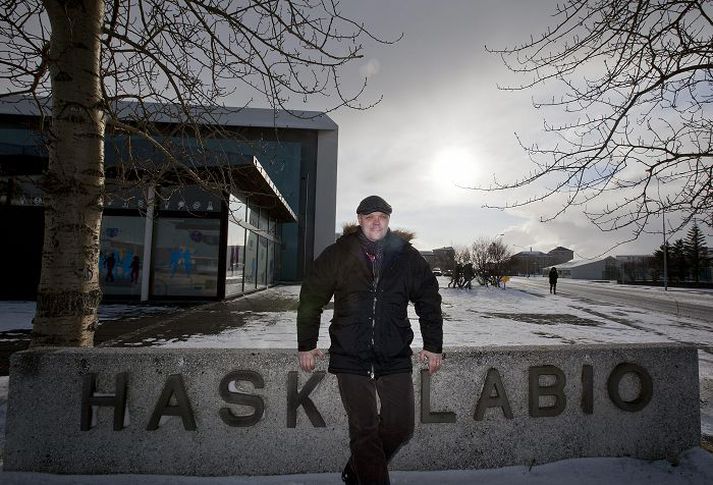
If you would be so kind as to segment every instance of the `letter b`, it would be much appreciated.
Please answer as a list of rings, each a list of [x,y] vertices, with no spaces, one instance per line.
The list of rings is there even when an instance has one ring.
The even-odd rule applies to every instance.
[[[529,368],[529,413],[531,417],[552,417],[557,416],[563,412],[566,406],[566,397],[564,393],[564,389],[566,382],[565,376],[561,369],[550,365],[545,366],[535,366]],[[554,397],[554,404],[547,406],[540,406],[540,397],[547,396]],[[546,386],[540,384],[540,376],[550,376],[554,377],[554,383]]]

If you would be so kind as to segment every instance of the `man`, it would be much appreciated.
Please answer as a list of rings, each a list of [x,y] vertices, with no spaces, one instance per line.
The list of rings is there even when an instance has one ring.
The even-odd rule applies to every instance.
[[[550,294],[556,294],[556,289],[558,277],[558,272],[556,268],[557,267],[552,267],[549,272]]]
[[[297,319],[299,363],[303,371],[312,372],[317,360],[323,356],[317,345],[322,309],[334,295],[334,315],[330,327],[329,372],[336,374],[341,398],[348,418],[351,456],[341,476],[346,483],[389,484],[387,464],[400,447],[410,439],[414,428],[414,393],[412,381],[411,343],[414,337],[407,315],[408,301],[413,302],[418,315],[424,344],[418,359],[427,363],[431,375],[442,366],[442,318],[437,281],[428,264],[416,249],[388,229],[392,207],[379,196],[368,196],[357,207],[358,231],[343,236],[334,244],[325,249],[315,261],[312,270],[303,282]],[[377,393],[382,407],[377,410]]]

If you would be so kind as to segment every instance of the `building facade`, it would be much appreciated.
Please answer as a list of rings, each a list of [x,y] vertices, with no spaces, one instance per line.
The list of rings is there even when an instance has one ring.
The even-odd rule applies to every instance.
[[[572,250],[560,246],[546,253],[532,250],[519,252],[511,256],[509,263],[509,273],[513,275],[538,275],[542,273],[543,269],[555,265],[564,263],[573,259],[574,254]]]
[[[432,267],[438,267],[442,271],[453,271],[455,268],[455,249],[451,246],[438,248],[432,250],[433,254],[433,261],[431,264]]]
[[[542,268],[542,276],[548,276],[551,267],[556,267],[559,276],[565,278],[589,280],[616,280],[618,272],[617,262],[614,257],[607,257],[600,260],[592,261],[579,260],[575,261],[570,261],[560,264]]]
[[[107,131],[105,142],[106,192],[100,242],[100,276],[105,297],[142,300],[183,299],[222,299],[268,287],[277,281],[299,281],[316,255],[334,240],[338,126],[324,114],[305,112],[296,115],[264,109],[226,109],[210,118],[219,125],[222,136],[209,140],[199,165],[206,170],[225,170],[231,177],[222,195],[193,184],[164,182],[148,186],[119,175],[127,155],[126,146],[131,146],[133,158],[140,152],[143,164],[161,165],[164,161],[160,153],[141,140]],[[1,298],[32,298],[37,290],[43,237],[43,210],[42,173],[47,165],[47,153],[40,129],[40,109],[26,98],[0,100],[0,221],[7,235],[0,242],[0,253],[8,256],[7,274],[0,286]],[[165,116],[159,121],[164,133],[171,133],[180,121]],[[196,140],[180,139],[185,156],[196,156],[190,151]],[[50,114],[49,101],[43,108]]]

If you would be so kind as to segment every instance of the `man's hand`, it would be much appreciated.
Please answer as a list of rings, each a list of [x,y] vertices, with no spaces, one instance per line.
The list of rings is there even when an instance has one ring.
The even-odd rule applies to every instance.
[[[421,350],[418,355],[419,361],[422,362],[427,362],[428,366],[429,374],[432,375],[436,373],[440,368],[442,364],[442,355],[439,353],[435,353],[425,350]]]
[[[308,351],[300,351],[298,356],[301,369],[307,372],[312,372],[315,368],[317,359],[320,359],[324,357],[324,354],[319,349],[315,348],[315,349]]]

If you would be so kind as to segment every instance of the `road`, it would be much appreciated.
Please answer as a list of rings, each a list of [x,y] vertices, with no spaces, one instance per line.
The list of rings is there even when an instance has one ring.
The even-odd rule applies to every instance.
[[[702,290],[669,288],[669,292],[659,287],[642,287],[631,285],[619,285],[614,283],[582,281],[565,278],[558,278],[557,293],[561,296],[604,303],[617,304],[642,308],[650,311],[669,314],[680,317],[691,318],[709,323],[713,326],[713,290]],[[509,283],[510,287],[540,295],[549,294],[549,285],[547,277],[515,277]]]

